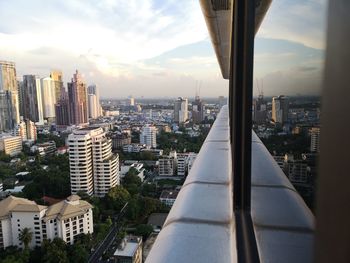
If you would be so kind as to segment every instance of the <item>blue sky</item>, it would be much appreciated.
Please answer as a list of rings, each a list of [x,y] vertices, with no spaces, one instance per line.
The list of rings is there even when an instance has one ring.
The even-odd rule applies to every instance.
[[[227,95],[228,82],[222,79],[219,69],[209,38],[198,0],[71,0],[67,1],[57,0],[44,1],[40,0],[0,0],[0,60],[8,60],[16,62],[19,78],[24,74],[37,74],[45,78],[51,69],[62,69],[65,81],[69,80],[76,68],[83,73],[87,83],[96,83],[100,88],[102,97],[125,97],[129,95],[151,97],[193,96],[200,82],[202,96]],[[317,94],[319,90],[323,60],[326,0],[274,0],[272,5],[256,37],[254,78],[263,83],[265,95],[290,94]]]

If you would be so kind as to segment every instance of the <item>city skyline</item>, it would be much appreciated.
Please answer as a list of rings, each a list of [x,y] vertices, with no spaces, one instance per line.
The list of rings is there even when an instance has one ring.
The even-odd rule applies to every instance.
[[[100,88],[101,98],[111,97],[118,98],[136,95],[147,97],[173,97],[180,96],[193,97],[199,86],[203,97],[214,97],[227,94],[228,81],[222,80],[198,1],[175,2],[145,1],[140,2],[132,1],[100,1],[96,4],[91,1],[80,1],[61,3],[54,1],[44,5],[38,1],[13,1],[0,3],[0,14],[8,23],[0,26],[0,47],[4,52],[0,55],[1,59],[16,62],[17,77],[29,74],[36,74],[46,78],[52,69],[62,70],[65,87],[76,69],[80,71],[88,84],[96,83]],[[311,95],[319,94],[323,59],[324,41],[324,22],[325,0],[295,1],[291,3],[285,0],[273,3],[256,37],[255,58],[255,78],[264,83],[264,94],[269,95],[283,94],[290,95],[296,94]],[[21,10],[30,10],[30,14]]]

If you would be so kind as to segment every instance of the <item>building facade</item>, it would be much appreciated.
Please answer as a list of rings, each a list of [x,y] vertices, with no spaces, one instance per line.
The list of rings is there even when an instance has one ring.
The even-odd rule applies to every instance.
[[[22,86],[23,90],[23,115],[25,119],[28,119],[40,125],[42,125],[44,122],[43,103],[42,98],[41,83],[40,78],[34,75],[23,75],[23,82]]]
[[[194,123],[198,124],[202,122],[205,118],[205,106],[203,102],[199,97],[200,96],[196,96],[195,99],[195,100],[192,104],[192,119]]]
[[[0,137],[0,151],[4,151],[4,153],[10,155],[10,156],[14,156],[18,154],[22,151],[22,137],[20,136],[4,136]]]
[[[121,242],[121,243],[114,253],[112,262],[117,263],[142,263],[142,237],[132,236],[126,236]]]
[[[125,133],[120,133],[122,134],[114,134],[111,136],[112,142],[112,148],[115,149],[121,148],[125,145],[127,145],[131,144],[131,136],[129,134]]]
[[[185,98],[179,97],[176,101],[175,99],[174,108],[174,122],[181,124],[187,121],[188,119],[188,100]]]
[[[48,78],[42,78],[41,80],[41,84],[43,111],[44,119],[46,119],[49,123],[55,120],[55,114],[56,94],[56,88],[55,83],[52,78],[46,77]]]
[[[272,98],[272,120],[276,123],[283,124],[288,120],[289,106],[289,98],[285,96],[281,95],[280,96]]]
[[[55,97],[56,101],[54,102],[57,103],[61,96],[61,92],[63,88],[63,83],[62,72],[58,70],[52,70],[50,73],[50,77],[54,83]]]
[[[100,128],[85,128],[73,132],[68,138],[70,167],[71,189],[72,194],[76,194],[80,191],[84,192],[90,195],[94,194],[98,196],[104,196],[109,190],[111,188],[119,184],[119,156],[112,153],[112,145],[111,140],[106,137],[106,133]]]
[[[60,97],[55,105],[56,125],[59,126],[66,126],[70,125],[70,118],[69,101],[68,94],[63,87],[61,90]]]
[[[88,123],[88,104],[87,99],[88,101],[86,85],[83,80],[80,74],[76,71],[70,83],[68,83],[68,90],[70,118],[70,123],[77,125],[84,124]]]
[[[73,195],[60,202],[50,206],[45,206],[39,205],[34,202],[27,199],[10,196],[0,202],[0,248],[5,248],[11,246],[17,246],[23,248],[24,244],[19,239],[19,235],[24,228],[28,228],[32,234],[32,239],[28,246],[32,248],[36,246],[40,246],[45,239],[52,240],[57,237],[62,239],[69,244],[73,244],[77,235],[84,233],[84,234],[93,233],[93,220],[92,207],[88,202],[81,200],[79,196]]]
[[[151,126],[147,124],[143,127],[141,132],[140,135],[140,144],[144,144],[148,147],[152,148],[156,148],[157,144],[156,143],[156,139],[157,131],[156,127],[152,126]]]
[[[170,156],[162,156],[159,160],[159,176],[174,176],[175,170],[175,158]]]
[[[312,127],[310,130],[311,143],[310,147],[310,151],[318,153],[320,150],[320,128],[318,127]]]

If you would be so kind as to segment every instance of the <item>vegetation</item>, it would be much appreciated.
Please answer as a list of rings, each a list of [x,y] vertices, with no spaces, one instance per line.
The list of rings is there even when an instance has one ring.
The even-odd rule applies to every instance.
[[[19,235],[19,239],[24,245],[24,247],[27,251],[30,242],[32,241],[33,234],[30,230],[29,228],[23,228],[20,233]]]
[[[309,152],[310,150],[310,140],[311,139],[306,136],[302,135],[282,135],[284,136],[277,135],[273,135],[266,139],[262,138],[261,139],[264,144],[268,150],[269,150],[272,155],[283,155],[287,153],[292,153],[297,155],[301,155],[302,153]]]

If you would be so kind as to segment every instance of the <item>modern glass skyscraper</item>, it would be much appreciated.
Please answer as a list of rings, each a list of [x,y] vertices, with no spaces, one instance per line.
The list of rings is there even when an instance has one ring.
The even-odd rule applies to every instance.
[[[63,85],[62,72],[58,70],[52,70],[50,73],[50,77],[54,82],[55,90],[55,94],[56,102],[54,103],[57,103],[60,98]]]
[[[52,78],[48,77],[46,78],[42,78],[41,80],[41,84],[42,98],[43,108],[44,118],[49,120],[50,121],[54,119],[55,117],[55,105],[57,101],[56,98],[56,88],[55,83]]]
[[[188,118],[188,100],[184,98],[180,97],[175,101],[174,106],[174,121],[180,124],[180,123],[184,123]]]
[[[79,125],[80,124],[88,123],[88,113],[87,94],[87,90],[86,85],[78,71],[76,71],[70,83],[68,83],[69,106],[70,110],[70,120],[71,124]]]

